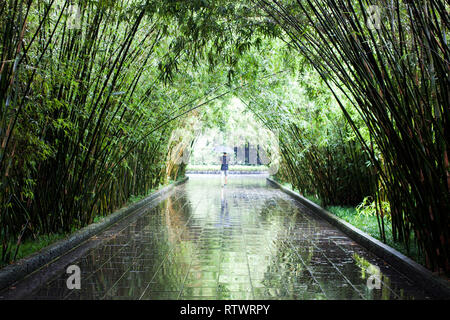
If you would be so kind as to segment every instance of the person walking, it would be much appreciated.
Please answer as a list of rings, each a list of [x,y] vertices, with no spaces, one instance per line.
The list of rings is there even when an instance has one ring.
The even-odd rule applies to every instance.
[[[227,183],[227,176],[228,170],[229,158],[226,152],[224,152],[222,157],[221,168],[222,181],[222,185],[226,185]]]

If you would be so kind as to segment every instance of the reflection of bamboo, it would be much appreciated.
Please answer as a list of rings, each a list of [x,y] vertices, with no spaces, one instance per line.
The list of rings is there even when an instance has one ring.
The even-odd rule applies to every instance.
[[[367,280],[371,275],[376,274],[379,278],[382,285],[381,290],[381,299],[386,300],[391,299],[392,294],[397,295],[401,299],[409,298],[402,289],[398,290],[394,290],[391,284],[391,280],[389,276],[380,271],[379,267],[371,263],[366,259],[355,252],[352,257],[356,264],[361,270],[361,279]]]
[[[259,266],[264,272],[264,276],[261,284],[268,288],[277,287],[280,282],[284,283],[291,290],[300,278],[305,274],[303,285],[309,286],[313,283],[317,282],[310,272],[308,266],[315,255],[318,253],[313,244],[314,238],[317,234],[316,229],[316,223],[312,220],[306,219],[304,223],[308,225],[302,227],[302,235],[301,239],[304,243],[301,250],[296,249],[286,242],[282,240],[276,242],[271,257],[266,263]],[[284,216],[270,208],[270,203],[266,201],[261,212],[261,215],[267,223],[268,222],[275,227],[279,224],[279,219]],[[273,239],[289,239],[293,238],[291,233],[296,231],[296,227],[279,229]],[[280,276],[280,279],[269,276],[275,272]],[[294,221],[296,218],[296,214],[291,217]],[[276,204],[281,207],[282,202]]]
[[[168,234],[168,241],[177,247],[181,247],[181,242],[188,243],[190,251],[188,254],[189,258],[178,262],[186,267],[181,269],[189,268],[190,263],[197,263],[196,259],[197,255],[192,253],[193,250],[191,234],[187,225],[187,221],[185,216],[181,214],[183,209],[184,205],[188,205],[186,199],[180,198],[181,202],[174,201],[170,196],[165,203],[164,219],[167,226]]]
[[[200,271],[196,266],[201,266],[201,262],[198,259],[199,254],[198,249],[194,241],[195,239],[195,234],[193,237],[187,224],[186,216],[182,215],[181,213],[187,199],[184,199],[180,202],[174,201],[170,196],[165,203],[164,217],[168,232],[168,240],[171,244],[178,245],[183,241],[187,242],[191,245],[189,248],[190,250],[189,265],[186,265],[186,268],[191,267],[194,271],[194,275],[198,281],[202,276]],[[180,261],[180,263],[184,263],[184,261]]]
[[[174,204],[173,200],[170,196],[165,203],[165,207],[164,216],[168,231],[168,239],[170,243],[175,244],[183,239],[181,237],[182,234],[186,234],[187,229],[186,226],[186,222],[188,222],[184,220],[184,217],[179,214],[180,208],[174,208]],[[184,240],[190,240],[185,238]]]

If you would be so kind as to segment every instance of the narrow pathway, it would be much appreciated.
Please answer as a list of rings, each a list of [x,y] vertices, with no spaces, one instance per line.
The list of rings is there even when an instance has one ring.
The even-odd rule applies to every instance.
[[[400,273],[353,241],[327,222],[316,216],[298,202],[282,192],[269,186],[263,175],[244,175],[230,176],[228,185],[221,189],[219,175],[192,175],[186,184],[180,186],[153,208],[144,208],[139,213],[91,239],[67,255],[13,288],[0,294],[4,298],[53,299],[425,299],[427,295]],[[68,290],[66,284],[66,268],[73,263],[81,268],[81,290]],[[376,273],[378,267],[380,272],[381,287],[369,289],[367,285],[369,276]]]

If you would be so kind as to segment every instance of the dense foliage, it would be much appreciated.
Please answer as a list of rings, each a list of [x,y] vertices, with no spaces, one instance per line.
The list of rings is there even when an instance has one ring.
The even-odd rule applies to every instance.
[[[248,103],[248,106],[266,126],[276,132],[279,142],[279,153],[284,160],[276,175],[282,181],[289,182],[299,190],[302,194],[313,195],[321,199],[324,205],[357,205],[367,196],[374,194],[373,170],[368,156],[349,125],[340,111],[338,106],[316,73],[312,70],[305,68],[301,72],[290,75],[284,74],[270,81],[255,80],[254,85],[241,90],[241,98]]]
[[[9,261],[15,253],[10,250],[11,240],[20,242],[22,238],[55,232],[65,232],[92,222],[95,215],[105,214],[124,204],[131,195],[144,194],[166,179],[177,175],[177,169],[165,167],[173,129],[183,124],[182,116],[196,108],[224,95],[231,90],[224,85],[229,77],[226,67],[233,59],[225,59],[250,36],[244,21],[229,28],[228,33],[220,32],[229,18],[242,8],[207,6],[201,1],[117,1],[9,0],[0,2],[0,52],[1,56],[0,79],[0,180],[0,235],[2,239],[2,260]],[[218,63],[215,59],[224,60],[224,67],[211,70]],[[197,63],[200,58],[210,63],[201,66]]]
[[[216,100],[238,96],[261,124],[278,136],[282,162],[277,177],[293,184],[304,194],[317,195],[327,205],[358,204],[370,196],[377,214],[380,231],[384,229],[385,215],[390,214],[394,239],[408,244],[413,234],[431,269],[450,272],[449,249],[450,176],[448,159],[449,133],[449,87],[448,4],[442,0],[401,1],[397,0],[290,0],[215,1],[108,0],[8,0],[0,2],[0,233],[2,241],[1,261],[12,261],[11,243],[43,234],[67,232],[92,222],[97,215],[104,215],[123,205],[133,195],[143,195],[162,182],[184,175],[184,164],[181,160],[200,133],[199,127],[221,126],[225,116]],[[377,2],[382,11],[380,26],[367,23]]]
[[[321,76],[336,97],[346,118],[369,154],[380,181],[382,191],[377,194],[377,199],[386,198],[390,204],[394,238],[408,244],[412,231],[424,253],[429,267],[435,270],[450,272],[450,177],[448,155],[450,140],[449,128],[450,112],[449,106],[450,50],[447,40],[450,23],[448,2],[440,0],[401,1],[397,0],[364,1],[340,0],[255,1],[276,22],[281,26],[291,40],[289,45],[304,56]],[[342,99],[337,94],[344,94],[358,112],[370,134],[371,144],[366,143]]]

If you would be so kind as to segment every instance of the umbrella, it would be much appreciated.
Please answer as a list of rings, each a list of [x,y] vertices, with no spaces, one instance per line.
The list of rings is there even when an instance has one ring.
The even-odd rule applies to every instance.
[[[234,153],[234,149],[232,147],[226,146],[215,146],[214,149],[215,152],[222,153],[226,152],[227,153]]]

